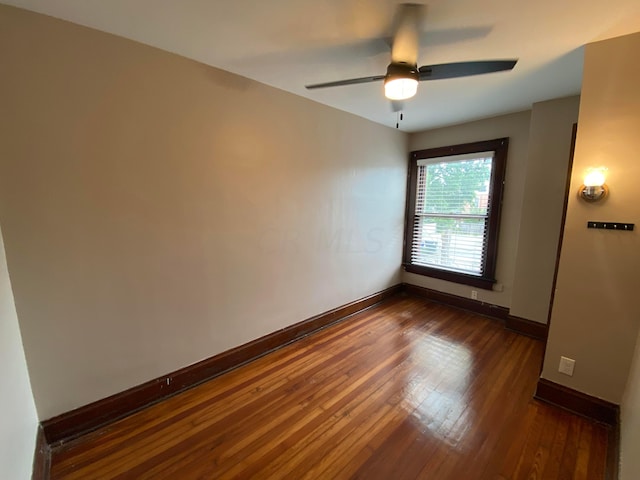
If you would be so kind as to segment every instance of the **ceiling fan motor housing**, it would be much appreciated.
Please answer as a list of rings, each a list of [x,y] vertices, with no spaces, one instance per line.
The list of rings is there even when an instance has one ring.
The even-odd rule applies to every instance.
[[[416,93],[419,76],[417,65],[413,65],[403,62],[392,62],[387,68],[387,72],[384,79],[385,96],[392,100],[403,100],[412,97]]]
[[[413,79],[417,82],[419,78],[419,74],[418,70],[417,65],[413,65],[403,62],[396,62],[388,65],[387,70],[385,77],[385,82],[390,81],[396,79]]]

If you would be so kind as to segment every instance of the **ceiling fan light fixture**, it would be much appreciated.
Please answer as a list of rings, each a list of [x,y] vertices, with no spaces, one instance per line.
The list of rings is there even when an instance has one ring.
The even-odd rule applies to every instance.
[[[385,81],[385,97],[391,100],[404,100],[413,97],[417,92],[417,80],[409,78],[398,78],[391,80]]]
[[[384,81],[385,96],[391,100],[404,100],[413,97],[417,91],[419,73],[416,65],[411,65],[404,63],[392,63],[388,66]]]

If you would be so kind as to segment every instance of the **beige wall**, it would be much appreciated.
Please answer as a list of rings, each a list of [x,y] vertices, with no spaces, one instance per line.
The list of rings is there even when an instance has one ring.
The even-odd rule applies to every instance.
[[[621,407],[621,414],[620,451],[621,457],[620,480],[637,480],[640,476],[640,457],[638,454],[638,446],[640,446],[640,332],[636,341],[635,353],[630,372]]]
[[[638,298],[640,263],[640,231],[626,232],[586,229],[587,220],[610,221],[640,223],[640,192],[638,188],[640,140],[640,62],[634,61],[640,48],[640,32],[635,34],[587,45],[585,52],[585,63],[576,148],[566,223],[548,344],[544,364],[543,377],[605,400],[620,403],[627,379],[640,323],[640,305]],[[576,194],[586,167],[605,165],[609,170],[610,195],[603,203],[589,204],[577,198]],[[556,372],[561,354],[576,360],[574,377],[569,377]]]
[[[410,135],[409,146],[411,151],[422,149],[445,146],[504,137],[510,138],[499,239],[499,249],[496,270],[496,280],[502,286],[503,291],[478,290],[468,286],[406,272],[403,273],[403,280],[408,283],[464,297],[470,298],[472,289],[477,290],[479,300],[506,307],[510,307],[514,277],[514,267],[517,253],[519,229],[528,152],[530,120],[531,111],[522,112],[454,126],[431,130]]]
[[[0,232],[0,375],[2,379],[0,386],[0,479],[25,480],[31,478],[37,423],[37,417],[22,342],[6,261],[2,237]]]
[[[4,70],[0,78],[0,218],[39,418],[43,419],[70,410],[398,283],[406,182],[406,134],[289,94],[140,44],[28,12],[0,6],[0,56]]]
[[[529,137],[529,146],[519,232],[510,314],[522,318],[543,323],[547,323],[556,263],[559,235],[562,222],[562,212],[564,203],[573,125],[577,122],[580,96],[574,96],[534,104],[532,110]]]

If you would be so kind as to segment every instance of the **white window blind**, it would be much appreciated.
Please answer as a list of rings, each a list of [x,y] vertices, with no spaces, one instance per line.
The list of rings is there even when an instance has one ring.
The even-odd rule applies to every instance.
[[[491,174],[494,161],[494,151],[417,160],[417,185],[411,251],[411,264],[430,267],[466,274],[482,276],[485,268],[484,262],[487,245]]]

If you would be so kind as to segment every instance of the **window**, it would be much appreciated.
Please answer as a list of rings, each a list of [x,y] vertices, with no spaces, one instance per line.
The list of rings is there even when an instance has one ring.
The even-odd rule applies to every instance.
[[[491,289],[495,279],[499,220],[508,144],[508,138],[411,152],[410,163],[404,253],[404,266],[407,271],[486,289]]]

